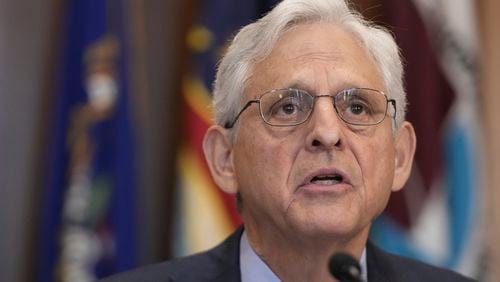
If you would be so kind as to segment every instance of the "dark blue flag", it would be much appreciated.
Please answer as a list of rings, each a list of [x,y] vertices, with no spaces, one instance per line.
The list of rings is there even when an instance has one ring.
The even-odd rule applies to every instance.
[[[135,194],[134,143],[129,108],[127,85],[127,52],[124,11],[121,1],[83,0],[66,1],[62,36],[54,101],[50,146],[48,150],[47,177],[41,214],[40,248],[37,281],[90,281],[136,266]]]

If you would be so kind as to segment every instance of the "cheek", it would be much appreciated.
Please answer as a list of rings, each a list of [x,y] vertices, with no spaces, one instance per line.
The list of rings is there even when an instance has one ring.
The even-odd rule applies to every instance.
[[[364,172],[369,174],[373,179],[381,179],[383,176],[392,175],[394,171],[394,154],[393,147],[389,146],[385,146],[376,144],[370,144],[364,151],[362,163],[363,163]]]
[[[240,157],[235,163],[236,165],[244,163],[248,170],[248,174],[259,177],[271,182],[275,182],[279,180],[283,182],[287,180],[292,166],[297,156],[302,143],[298,141],[299,137],[296,132],[291,131],[284,128],[272,128],[252,125],[254,126],[248,126],[249,130],[245,130],[245,133],[241,135],[241,141],[237,146]]]
[[[280,138],[263,138],[257,134],[249,134],[244,141],[237,144],[235,151],[235,158],[234,162],[236,171],[236,175],[240,191],[244,200],[251,200],[259,202],[257,205],[271,205],[276,208],[283,206],[284,207],[289,200],[292,190],[288,185],[288,181],[291,169],[295,156],[293,147]]]
[[[394,177],[394,171],[395,167],[394,160],[394,147],[391,139],[384,139],[380,142],[368,142],[356,151],[357,155],[356,160],[357,158],[361,170],[364,186],[366,198],[367,203],[375,200],[385,203],[389,197]]]

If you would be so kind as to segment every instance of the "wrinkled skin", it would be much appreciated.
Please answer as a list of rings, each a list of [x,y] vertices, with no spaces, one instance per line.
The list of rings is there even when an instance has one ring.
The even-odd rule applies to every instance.
[[[294,127],[275,127],[268,125],[261,119],[257,103],[253,105],[240,116],[236,141],[232,143],[227,130],[217,126],[212,127],[207,134],[204,146],[208,162],[215,180],[219,187],[229,193],[240,193],[243,200],[242,218],[252,247],[281,279],[292,281],[331,280],[323,266],[330,254],[336,250],[346,250],[359,258],[363,251],[371,223],[385,208],[391,192],[401,189],[408,177],[415,148],[415,137],[412,126],[406,122],[398,129],[393,129],[391,116],[387,116],[381,124],[367,127],[347,125],[337,116],[331,98],[318,98],[313,113],[305,123]],[[263,93],[272,89],[293,87],[303,89],[314,95],[333,94],[350,87],[366,87],[388,92],[376,66],[366,52],[351,34],[334,25],[316,23],[299,25],[288,31],[283,35],[269,56],[255,65],[245,93],[247,100],[258,98]],[[343,176],[341,181],[311,181],[312,176],[338,173]]]

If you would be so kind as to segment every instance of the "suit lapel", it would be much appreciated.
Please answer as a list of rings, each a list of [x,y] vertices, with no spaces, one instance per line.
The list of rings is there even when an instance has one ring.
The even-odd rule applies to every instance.
[[[369,282],[386,282],[395,281],[393,276],[392,271],[388,266],[389,265],[384,257],[384,253],[369,241],[367,243],[367,276]]]
[[[240,242],[241,236],[243,232],[243,228],[241,225],[220,247],[215,249],[214,256],[218,266],[219,272],[212,281],[231,282],[241,282],[240,266],[239,262],[240,254]]]
[[[204,257],[205,268],[209,270],[204,273],[200,273],[194,280],[186,281],[186,279],[181,279],[180,277],[172,276],[169,281],[176,282],[197,282],[201,281],[234,282],[240,282],[241,278],[239,261],[240,247],[240,239],[244,228],[241,225],[232,235],[219,245],[205,254]],[[196,272],[196,269],[192,270]]]

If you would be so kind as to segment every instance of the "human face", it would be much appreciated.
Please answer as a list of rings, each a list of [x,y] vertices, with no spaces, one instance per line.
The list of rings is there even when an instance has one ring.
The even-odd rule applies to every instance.
[[[237,136],[233,148],[232,162],[234,166],[236,187],[243,200],[242,216],[247,229],[276,231],[288,236],[304,237],[319,236],[350,238],[359,234],[367,234],[372,220],[383,211],[387,203],[391,190],[400,189],[394,185],[395,171],[395,140],[392,129],[391,118],[387,117],[381,124],[373,126],[353,126],[343,123],[336,114],[331,98],[318,98],[312,116],[305,123],[294,127],[275,127],[265,124],[259,115],[258,106],[252,106],[240,117]],[[296,26],[282,36],[269,56],[255,65],[245,93],[246,100],[258,98],[260,94],[272,89],[293,87],[303,89],[314,95],[333,94],[343,89],[353,87],[367,87],[387,92],[376,65],[351,34],[334,25],[314,23]],[[319,179],[326,176],[335,178]]]

